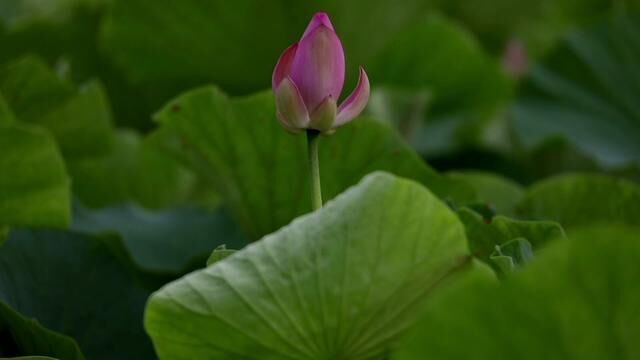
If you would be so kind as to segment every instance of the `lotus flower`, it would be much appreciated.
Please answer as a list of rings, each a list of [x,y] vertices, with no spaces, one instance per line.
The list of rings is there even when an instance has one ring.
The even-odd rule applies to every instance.
[[[302,36],[301,40],[287,48],[280,57],[272,74],[272,87],[276,98],[277,117],[282,125],[288,130],[295,133],[308,129],[313,129],[325,134],[333,133],[335,129],[349,122],[361,113],[368,101],[370,90],[369,81],[364,69],[360,67],[359,79],[356,88],[342,104],[336,106],[344,84],[345,72],[345,58],[341,43],[326,13],[316,13]]]
[[[526,50],[523,43],[517,39],[511,39],[507,44],[502,57],[502,66],[504,71],[511,77],[515,79],[522,78],[527,72],[529,67],[529,63]]]

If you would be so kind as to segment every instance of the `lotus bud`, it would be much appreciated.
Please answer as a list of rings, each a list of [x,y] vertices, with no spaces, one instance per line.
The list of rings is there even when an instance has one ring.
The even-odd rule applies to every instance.
[[[345,57],[341,43],[326,13],[316,13],[299,41],[286,49],[279,58],[272,75],[272,86],[276,102],[277,118],[285,129],[295,133],[310,129],[326,134],[330,134],[359,115],[367,104],[370,91],[370,84],[364,69],[360,67],[359,79],[355,89],[341,105],[337,105],[344,84],[345,74]]]
[[[527,73],[529,66],[526,50],[523,43],[516,39],[511,39],[507,44],[502,57],[502,68],[512,79],[520,79]]]

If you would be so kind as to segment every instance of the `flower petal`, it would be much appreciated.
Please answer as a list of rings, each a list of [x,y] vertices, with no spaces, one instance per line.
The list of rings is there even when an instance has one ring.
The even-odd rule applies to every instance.
[[[306,36],[319,26],[324,26],[332,30],[334,30],[333,26],[330,20],[328,15],[324,12],[315,13],[305,31],[302,38],[306,37]]]
[[[311,114],[310,119],[311,120],[308,126],[308,128],[314,129],[324,133],[332,129],[334,123],[336,118],[336,114],[337,108],[336,100],[330,96],[327,96],[320,104]]]
[[[290,78],[285,77],[280,83],[275,92],[276,107],[279,120],[285,125],[285,128],[292,129],[298,129],[305,128],[309,123],[309,114],[300,94],[296,86]]]
[[[281,55],[274,69],[272,76],[272,89],[275,93],[280,83],[288,74],[290,70],[293,60],[295,56],[298,43],[295,43],[287,48]]]
[[[355,89],[343,103],[339,106],[335,123],[334,128],[341,126],[355,118],[363,111],[367,104],[370,93],[370,85],[367,74],[364,69],[360,67],[359,79]]]
[[[295,128],[290,125],[279,111],[276,111],[276,116],[278,121],[283,128],[289,132],[293,134],[297,134],[301,133],[304,129]]]
[[[295,57],[291,66],[290,77],[298,87],[308,109],[315,109],[328,95],[338,100],[344,83],[345,67],[345,61],[343,49],[340,40],[332,29],[320,24],[299,42]]]

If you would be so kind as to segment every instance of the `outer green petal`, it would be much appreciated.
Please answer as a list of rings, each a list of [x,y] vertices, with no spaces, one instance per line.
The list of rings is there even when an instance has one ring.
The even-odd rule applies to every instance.
[[[308,127],[319,131],[325,133],[331,130],[335,121],[336,117],[337,106],[336,101],[332,96],[328,96],[321,102],[319,106],[315,109],[311,115],[311,121]]]
[[[307,127],[310,121],[308,111],[296,86],[291,79],[287,77],[279,84],[275,94],[277,111],[278,117],[283,126],[289,130],[294,131],[298,129],[302,129]]]

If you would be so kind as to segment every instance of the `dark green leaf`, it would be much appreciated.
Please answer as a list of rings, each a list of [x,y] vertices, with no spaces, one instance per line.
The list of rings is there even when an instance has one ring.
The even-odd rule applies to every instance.
[[[29,319],[15,311],[0,301],[0,357],[4,358],[7,357],[25,355],[48,355],[67,360],[85,360],[79,349],[77,344],[73,339],[45,328],[33,319]],[[30,357],[34,359],[43,357]]]
[[[640,163],[640,75],[636,69],[640,61],[640,17],[635,14],[615,17],[589,29],[572,32],[558,49],[540,66],[535,68],[515,108],[515,129],[520,135],[525,145],[534,146],[550,136],[559,135],[567,137],[582,151],[594,157],[605,165],[619,165],[628,162]]]
[[[19,357],[11,358],[7,358],[7,360],[9,359],[14,360],[57,360],[57,359],[49,357],[41,356],[26,356],[24,357]],[[5,358],[2,359],[5,360]]]
[[[22,121],[30,122],[35,121],[73,97],[74,89],[70,83],[64,81],[58,76],[39,58],[31,56],[26,56],[12,62],[0,69],[0,90],[17,117]]]
[[[474,202],[486,205],[496,213],[506,215],[513,215],[515,211],[514,207],[523,195],[524,191],[523,187],[511,180],[495,174],[477,171],[454,171],[446,174],[448,178],[467,182],[475,191],[477,196]]]
[[[486,54],[469,33],[455,23],[440,17],[430,16],[405,29],[395,37],[377,58],[371,71],[371,76],[378,84],[387,84],[416,89],[427,89],[432,92],[433,100],[431,111],[432,116],[461,112],[470,109],[492,109],[506,100],[510,92],[510,84],[500,69],[496,61]],[[464,61],[452,61],[452,59],[464,59]]]
[[[74,193],[85,205],[95,208],[103,207],[129,201],[134,201],[148,208],[163,208],[184,202],[192,189],[194,180],[192,174],[182,167],[171,157],[167,155],[146,139],[141,139],[137,133],[127,130],[118,130],[114,136],[114,145],[111,152],[103,156],[76,160],[68,162],[69,171],[74,178],[73,187]]]
[[[511,95],[511,85],[495,60],[488,56],[467,31],[452,22],[440,17],[431,16],[408,27],[395,37],[373,63],[371,77],[378,84],[390,85],[394,88],[410,88],[422,92],[429,91],[429,105],[418,107],[407,113],[413,115],[415,111],[422,111],[422,121],[409,124],[414,129],[403,129],[410,143],[420,152],[426,154],[437,154],[451,150],[462,143],[478,141],[483,137],[483,129],[487,120]],[[399,123],[405,123],[410,119],[386,119]],[[387,111],[373,113],[377,117],[386,115]],[[375,104],[370,110],[380,110]],[[419,96],[417,101],[425,96]],[[456,61],[451,59],[465,59]]]
[[[9,107],[6,101],[0,92],[0,126],[5,125],[7,125],[11,124],[15,122],[15,117],[12,111]]]
[[[6,66],[0,73],[0,89],[17,118],[22,121],[45,126],[55,137],[65,158],[84,158],[108,153],[112,144],[111,114],[108,102],[102,86],[96,82],[89,82],[77,92],[72,84],[59,78],[41,59],[34,57],[24,57]]]
[[[164,287],[152,296],[147,307],[145,324],[161,359],[344,359],[354,360],[379,358],[390,344],[413,322],[417,305],[443,282],[469,264],[463,229],[456,217],[443,203],[419,184],[381,173],[369,176],[318,211],[300,218],[283,228],[227,258]]]
[[[70,197],[69,180],[66,174],[63,161],[53,139],[45,132],[39,129],[21,126],[0,126],[0,193],[0,225],[61,227],[66,226],[70,220]]]
[[[182,272],[200,260],[198,265],[202,266],[202,260],[208,256],[213,248],[221,244],[225,244],[237,249],[244,247],[247,242],[230,218],[221,210],[212,212],[191,208],[176,208],[155,212],[151,212],[130,204],[127,204],[93,211],[76,206],[72,228],[76,230],[95,234],[106,233],[116,233],[122,236],[125,245],[129,251],[134,262],[144,270],[152,272],[177,274]]]
[[[145,301],[148,294],[135,284],[123,260],[113,252],[115,239],[103,239],[67,232],[12,230],[6,242],[0,249],[0,299],[24,315],[35,318],[48,328],[72,336],[89,359],[149,359],[154,353],[142,328],[142,315]]]
[[[47,19],[51,21],[59,21],[64,20],[67,8],[70,5],[80,3],[96,3],[106,0],[48,0],[44,2],[24,0],[4,0],[0,6],[0,22],[4,21],[12,27],[19,27],[24,24],[39,19]]]
[[[100,31],[106,11],[111,0],[60,0],[47,1],[17,0],[41,7],[47,7],[51,2],[56,2],[59,9],[59,16],[47,17],[30,16],[28,20],[14,26],[9,25],[4,35],[0,23],[0,63],[8,62],[28,54],[34,54],[40,56],[59,73],[78,83],[83,83],[89,79],[98,78],[104,83],[114,110],[114,117],[119,125],[140,128],[148,128],[151,122],[149,114],[176,92],[154,87],[133,86],[119,67],[112,62],[109,54],[100,43]]]
[[[161,3],[149,0],[116,1],[103,30],[103,39],[106,46],[135,82],[151,84],[183,84],[178,90],[184,90],[184,84],[194,85],[212,81],[233,93],[246,93],[267,88],[270,84],[270,75],[278,57],[285,48],[299,39],[313,12],[323,10],[328,12],[345,48],[351,76],[357,75],[356,64],[367,65],[367,60],[374,56],[382,46],[393,39],[393,35],[405,24],[423,13],[426,4],[424,0],[405,0],[402,6],[395,6],[384,0],[324,0],[311,3],[286,0],[230,2],[223,0],[184,0],[177,3]]]
[[[548,179],[537,183],[529,188],[517,206],[519,213],[530,218],[541,219],[551,219],[559,222],[566,228],[597,223],[617,223],[633,225],[640,225],[640,185],[630,181],[595,174],[591,175],[569,174]]]
[[[26,356],[24,357],[19,357],[11,358],[7,358],[7,360],[9,359],[14,360],[57,360],[57,359],[49,357],[43,356]],[[4,360],[5,360],[5,358],[1,358]]]
[[[144,0],[116,1],[104,29],[104,40],[117,62],[124,66],[135,81],[187,83],[197,80],[213,81],[222,85],[256,89],[266,87],[271,69],[281,52],[287,45],[286,19],[281,5],[256,1],[247,1],[240,4],[218,0],[205,2],[188,0],[173,4]],[[257,41],[255,32],[268,41]],[[254,30],[246,31],[248,26]]]
[[[510,40],[517,39],[523,43],[529,56],[535,59],[550,49],[567,30],[581,24],[588,23],[601,18],[604,14],[609,15],[614,8],[632,7],[633,0],[610,1],[606,0],[550,0],[522,1],[517,4],[509,0],[493,0],[489,3],[482,0],[439,0],[440,8],[448,15],[456,18],[480,38],[485,46],[497,53],[503,52],[506,43]]]
[[[97,156],[108,153],[113,143],[111,112],[102,85],[96,82],[90,82],[85,85],[68,101],[53,110],[34,122],[50,130],[60,145],[63,155],[67,158],[83,158]]]

